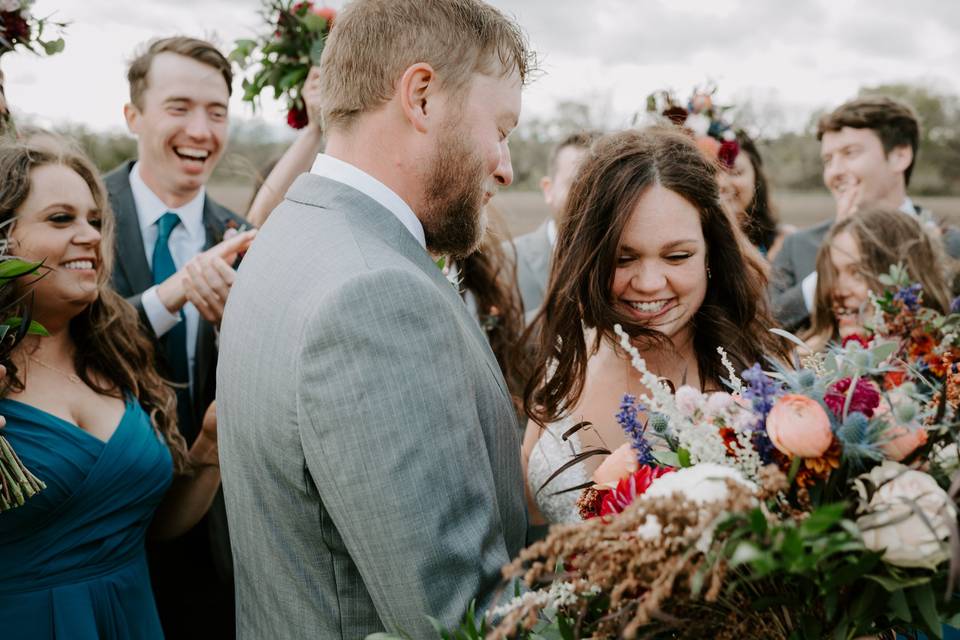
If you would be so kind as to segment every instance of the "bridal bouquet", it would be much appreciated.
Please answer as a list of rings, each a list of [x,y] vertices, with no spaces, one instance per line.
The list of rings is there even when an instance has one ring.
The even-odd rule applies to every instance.
[[[45,484],[31,473],[23,464],[4,436],[0,427],[0,512],[23,505],[26,500],[45,488]],[[37,335],[48,335],[45,329],[30,318],[30,304],[25,305],[23,316],[10,316],[17,306],[21,306],[22,299],[16,300],[0,308],[0,364],[8,364],[10,354],[16,345],[29,333]],[[0,290],[4,293],[16,280],[37,274],[43,264],[26,262],[7,255],[0,255]]]
[[[503,572],[506,579],[522,578],[531,589],[490,614],[488,638],[672,637],[677,638],[846,638],[916,630],[941,638],[941,623],[960,625],[960,599],[954,598],[960,566],[958,515],[954,499],[960,487],[956,418],[960,404],[960,312],[944,315],[922,307],[922,291],[896,267],[883,279],[889,290],[875,299],[870,334],[849,339],[822,354],[808,354],[793,368],[765,372],[757,365],[737,375],[720,348],[731,393],[704,394],[687,386],[672,393],[648,369],[626,334],[617,326],[618,336],[651,393],[638,399],[625,395],[618,418],[629,443],[608,455],[579,497],[582,523],[554,526],[546,538],[524,550]]]
[[[0,0],[0,55],[12,51],[19,46],[37,54],[41,50],[49,56],[63,51],[65,44],[62,36],[51,39],[44,39],[44,31],[54,27],[58,32],[66,27],[66,23],[54,22],[47,18],[36,18],[30,10],[35,0]]]
[[[229,57],[244,70],[253,69],[252,77],[242,79],[243,99],[256,105],[257,99],[264,90],[272,87],[276,100],[284,95],[288,108],[287,120],[290,127],[300,129],[307,125],[308,117],[301,93],[311,66],[319,65],[325,42],[335,18],[335,12],[332,8],[316,6],[311,1],[264,0],[262,11],[268,31],[252,39],[238,39]]]

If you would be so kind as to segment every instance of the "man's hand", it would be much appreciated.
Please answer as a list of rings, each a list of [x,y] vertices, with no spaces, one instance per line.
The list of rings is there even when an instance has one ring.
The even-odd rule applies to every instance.
[[[190,260],[182,269],[159,285],[157,291],[158,297],[171,313],[176,313],[188,301],[194,304],[203,318],[214,324],[220,323],[227,296],[235,278],[235,272],[231,266],[239,254],[247,250],[255,237],[257,230],[249,230],[225,240]]]
[[[837,206],[836,219],[841,220],[854,215],[859,209],[862,203],[862,190],[860,184],[850,184],[838,194],[836,202]]]
[[[320,113],[320,68],[313,65],[310,69],[301,93],[306,109],[308,120],[308,126],[314,126],[319,128],[321,120]]]
[[[194,464],[200,466],[219,467],[217,426],[216,401],[212,401],[206,410],[202,420],[201,432],[191,448],[190,453],[191,459]]]

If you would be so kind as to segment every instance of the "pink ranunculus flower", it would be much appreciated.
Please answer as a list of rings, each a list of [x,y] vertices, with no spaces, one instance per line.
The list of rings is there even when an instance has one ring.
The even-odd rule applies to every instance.
[[[639,467],[636,451],[628,443],[624,443],[609,455],[596,469],[591,479],[596,485],[615,489],[620,480],[636,472]]]
[[[768,435],[771,441],[778,450],[788,456],[798,456],[804,458],[817,458],[825,454],[834,439],[829,418],[819,403],[808,397],[797,394],[786,394],[778,399],[768,415],[766,425]]]

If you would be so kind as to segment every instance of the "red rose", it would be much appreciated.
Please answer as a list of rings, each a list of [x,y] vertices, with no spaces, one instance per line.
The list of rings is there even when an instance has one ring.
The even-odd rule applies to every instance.
[[[848,335],[842,339],[842,346],[846,347],[848,343],[854,341],[860,344],[864,349],[869,348],[869,340],[865,337],[857,333]]]
[[[299,107],[293,107],[288,111],[287,118],[287,122],[289,126],[295,129],[303,129],[308,123],[308,119],[306,107],[297,108]]]
[[[731,141],[724,141],[720,146],[717,156],[721,163],[728,168],[733,168],[736,159],[740,151],[739,143],[735,140]]]
[[[601,516],[617,514],[621,512],[639,496],[645,493],[654,480],[675,470],[671,467],[655,467],[643,465],[635,472],[629,476],[620,480],[616,488],[604,493],[599,511]]]
[[[859,378],[852,395],[849,408],[850,412],[861,412],[869,418],[873,416],[875,410],[880,404],[881,396],[875,384],[864,378]],[[851,382],[851,378],[844,378],[831,385],[824,397],[824,402],[838,418],[842,419],[847,395]]]

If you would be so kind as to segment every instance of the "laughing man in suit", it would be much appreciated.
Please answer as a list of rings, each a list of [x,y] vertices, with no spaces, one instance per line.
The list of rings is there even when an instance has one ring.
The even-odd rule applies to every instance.
[[[239,637],[355,639],[386,629],[425,639],[435,634],[425,615],[453,626],[475,598],[478,610],[486,609],[499,589],[500,567],[522,548],[526,526],[517,419],[499,367],[477,322],[434,261],[435,255],[466,256],[476,249],[484,232],[483,204],[513,177],[506,137],[519,121],[522,88],[531,70],[531,55],[518,26],[482,0],[355,0],[340,13],[322,55],[320,78],[326,148],[268,219],[239,270],[223,319],[217,391],[221,458],[236,577]]]
[[[868,96],[851,100],[819,119],[817,136],[820,141],[824,183],[836,201],[836,216],[819,224],[788,236],[774,262],[770,293],[776,318],[788,329],[795,330],[807,324],[812,309],[817,278],[815,266],[817,253],[827,232],[835,221],[871,208],[884,206],[900,210],[909,215],[930,215],[912,201],[907,192],[919,145],[919,122],[913,109],[904,103],[882,96]],[[960,257],[960,233],[952,226],[942,229],[946,252],[953,257]]]
[[[208,197],[204,188],[227,143],[227,111],[232,75],[229,63],[211,44],[190,38],[174,37],[153,42],[129,67],[130,101],[123,109],[129,129],[138,139],[138,159],[121,165],[104,178],[117,222],[115,288],[139,310],[145,330],[158,340],[158,363],[164,376],[177,384],[178,425],[188,444],[196,437],[202,416],[214,398],[217,352],[214,334],[234,275],[230,263],[252,240],[252,231],[218,244],[229,226],[240,226],[243,220]],[[222,497],[218,497],[207,516],[182,538],[148,547],[156,598],[165,634],[172,638],[232,638],[234,621],[229,543]]]

